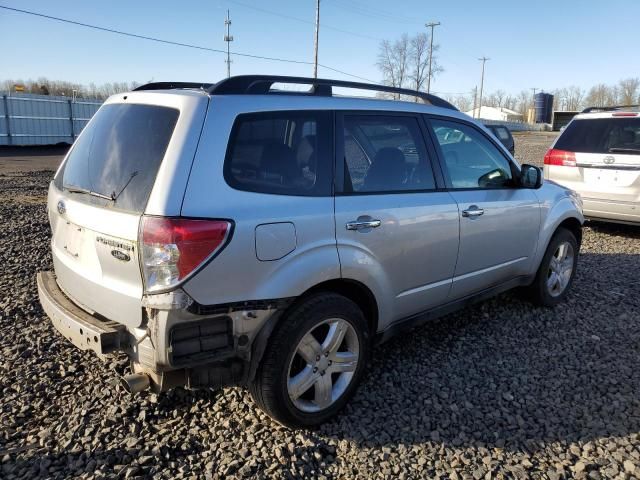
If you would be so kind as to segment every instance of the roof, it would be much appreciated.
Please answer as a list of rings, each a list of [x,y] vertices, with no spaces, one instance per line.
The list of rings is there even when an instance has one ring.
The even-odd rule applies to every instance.
[[[504,107],[496,107],[481,105],[482,111],[494,111],[507,114],[508,115],[516,115],[521,116],[521,114],[520,113]],[[466,112],[464,112],[470,115],[475,112],[479,111],[480,107],[477,107],[473,109]]]

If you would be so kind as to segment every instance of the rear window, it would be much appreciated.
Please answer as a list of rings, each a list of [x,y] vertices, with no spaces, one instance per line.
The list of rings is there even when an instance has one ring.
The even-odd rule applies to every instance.
[[[116,208],[139,213],[143,212],[179,115],[179,110],[166,107],[134,104],[110,104],[102,107],[76,141],[63,168],[56,178],[56,186],[69,190],[84,190],[85,194],[77,193],[78,199],[98,205],[112,205]],[[113,201],[85,193],[89,192],[116,199]]]
[[[570,123],[560,136],[554,148],[561,150],[583,153],[627,153],[636,154],[640,153],[640,117],[623,118],[577,119]]]
[[[508,130],[504,127],[493,127],[492,130],[500,140],[507,140],[510,138]]]
[[[235,189],[274,194],[310,196],[323,196],[331,194],[332,149],[331,147],[330,116],[329,112],[263,112],[238,116],[232,131],[224,168],[225,180]]]

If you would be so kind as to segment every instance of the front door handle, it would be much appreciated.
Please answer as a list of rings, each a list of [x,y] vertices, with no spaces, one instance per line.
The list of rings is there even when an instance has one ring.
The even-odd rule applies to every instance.
[[[360,230],[379,227],[381,225],[381,221],[376,219],[370,220],[363,220],[351,221],[346,223],[346,230]]]
[[[465,217],[472,217],[470,218],[477,217],[483,215],[484,211],[484,209],[480,208],[476,205],[472,205],[467,209],[462,211],[462,216]]]

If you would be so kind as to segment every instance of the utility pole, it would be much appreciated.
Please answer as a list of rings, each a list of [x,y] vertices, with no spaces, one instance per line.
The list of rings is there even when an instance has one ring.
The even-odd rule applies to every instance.
[[[226,30],[226,35],[224,36],[224,40],[227,44],[227,56],[226,60],[227,68],[227,79],[231,76],[230,66],[231,62],[230,53],[230,43],[234,40],[230,33],[230,28],[231,22],[229,12],[227,9],[227,16],[224,23]]]
[[[482,98],[483,94],[483,85],[484,79],[485,65],[486,61],[491,59],[486,57],[482,57],[477,60],[483,61],[482,62],[482,67],[481,80],[479,98],[479,105],[478,118],[481,118]]]
[[[314,53],[314,78],[317,78],[318,62],[318,53],[319,31],[320,5],[320,0],[316,0],[316,11],[315,30]]]
[[[431,28],[430,44],[429,55],[428,78],[427,93],[430,93],[430,87],[432,72],[432,63],[433,45],[434,27],[442,24],[439,22],[431,22],[424,25],[428,28]]]
[[[535,108],[535,99],[536,91],[538,90],[542,90],[537,87],[531,87],[533,88],[529,88],[533,91],[532,103],[532,107],[530,108]],[[529,110],[531,109],[527,109],[527,121],[529,118]],[[535,114],[534,116],[534,122],[535,120]]]

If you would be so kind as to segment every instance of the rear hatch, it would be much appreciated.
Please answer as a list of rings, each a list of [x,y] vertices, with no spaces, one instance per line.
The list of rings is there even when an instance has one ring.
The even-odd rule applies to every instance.
[[[76,141],[56,175],[49,191],[48,207],[52,233],[52,253],[58,285],[72,300],[87,311],[132,327],[138,327],[142,321],[141,299],[145,290],[138,255],[138,235],[141,216],[145,213],[160,215],[179,215],[181,202],[206,110],[208,96],[194,92],[136,92],[111,98],[96,114]]]
[[[636,113],[596,114],[585,118],[578,118],[569,124],[545,159],[546,164],[573,168],[554,168],[550,177],[580,192],[583,197],[597,199],[630,202],[640,201],[640,116]]]

